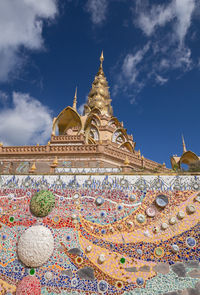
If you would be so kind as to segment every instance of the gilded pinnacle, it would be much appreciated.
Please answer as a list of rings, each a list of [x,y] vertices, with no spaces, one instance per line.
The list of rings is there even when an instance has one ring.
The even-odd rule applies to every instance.
[[[77,86],[76,88],[73,102],[73,109],[75,109],[76,111],[77,99]]]
[[[54,167],[55,166],[59,165],[58,164],[58,160],[56,155],[53,162]]]
[[[182,136],[182,141],[183,149],[183,153],[185,153],[187,151],[184,139],[183,134]]]
[[[108,84],[105,76],[103,71],[103,67],[102,65],[104,60],[103,51],[102,52],[100,58],[100,62],[101,62],[99,70],[95,77],[92,87],[88,96],[87,106],[88,106],[90,110],[94,109],[95,108],[99,109],[102,115],[112,116],[112,111],[111,102]]]
[[[103,50],[100,57],[101,66],[101,68],[104,60],[103,52]]]
[[[130,164],[128,157],[126,156],[124,163],[126,166]]]
[[[34,161],[29,171],[31,173],[32,173],[36,170],[36,166]]]

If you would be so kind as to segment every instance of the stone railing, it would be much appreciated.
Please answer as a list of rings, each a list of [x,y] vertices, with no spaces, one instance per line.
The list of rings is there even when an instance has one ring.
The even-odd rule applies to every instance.
[[[54,142],[58,142],[71,141],[69,142],[75,141],[79,141],[79,142],[84,140],[84,136],[82,135],[59,135],[57,136],[52,136],[51,139],[52,144]]]
[[[50,146],[50,153],[89,153],[96,153],[97,151],[97,146],[95,145],[76,145],[70,146],[64,145],[66,146],[58,145],[56,146]]]
[[[46,147],[48,146],[9,146],[7,147],[1,147],[0,149],[0,153],[3,154],[23,154],[28,153],[26,154],[33,153],[37,153],[46,152]]]
[[[159,166],[159,164],[151,160],[147,159],[142,159],[142,157],[138,157],[138,155],[136,154],[130,154],[130,153],[125,151],[121,151],[120,149],[113,146],[106,146],[104,150],[105,154],[107,154],[107,155],[116,157],[121,160],[124,161],[127,155],[130,165],[132,164],[149,169],[153,170],[157,168],[160,170],[165,171],[167,171],[170,170],[161,165],[161,167],[157,167]]]
[[[142,167],[148,169],[148,170],[168,171],[169,169],[151,160],[145,159],[139,156],[135,153],[131,153],[127,151],[118,148],[110,144],[106,145],[85,145],[87,144],[67,145],[62,144],[54,145],[50,145],[43,146],[18,146],[6,147],[0,146],[0,155],[4,156],[17,155],[25,155],[23,154],[32,155],[42,155],[47,154],[51,155],[53,154],[57,155],[62,154],[97,154],[106,155],[115,159],[119,159],[123,164],[127,156],[130,163],[130,166],[134,165],[135,166]],[[76,138],[78,137],[82,138],[80,134],[79,136],[75,136]]]

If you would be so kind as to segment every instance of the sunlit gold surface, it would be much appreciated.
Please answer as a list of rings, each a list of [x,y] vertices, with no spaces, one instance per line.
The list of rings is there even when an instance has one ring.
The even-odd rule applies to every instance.
[[[88,106],[90,110],[92,110],[97,107],[100,111],[102,115],[104,115],[111,116],[113,112],[112,110],[109,89],[107,81],[103,71],[103,62],[104,58],[103,55],[103,51],[100,58],[100,65],[99,70],[96,76],[92,85],[92,88],[88,96],[88,100],[86,105],[85,108],[85,114],[89,113],[88,112]]]

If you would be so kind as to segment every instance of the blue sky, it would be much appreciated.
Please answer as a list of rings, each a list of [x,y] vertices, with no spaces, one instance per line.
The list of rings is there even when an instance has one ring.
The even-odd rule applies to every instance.
[[[194,0],[87,0],[83,1],[73,0],[39,0],[0,0],[0,141],[8,145],[42,144],[48,141],[51,133],[52,119],[65,107],[72,104],[75,88],[78,87],[78,105],[80,110],[85,102],[95,75],[98,71],[100,52],[104,49],[104,69],[110,88],[114,113],[133,136],[136,143],[136,150],[140,149],[142,154],[148,158],[163,163],[170,167],[170,155],[182,153],[181,134],[184,134],[187,148],[199,154],[199,144],[200,72],[200,0]]]

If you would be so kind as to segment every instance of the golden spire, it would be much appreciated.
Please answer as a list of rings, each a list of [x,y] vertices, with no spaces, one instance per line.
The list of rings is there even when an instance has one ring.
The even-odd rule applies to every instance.
[[[182,136],[182,141],[183,149],[183,153],[187,152],[187,151],[184,139],[183,134]]]
[[[103,50],[102,50],[100,58],[100,63],[101,61],[100,66],[101,69],[103,66],[104,57],[103,54]]]
[[[96,76],[92,85],[92,88],[88,96],[88,100],[85,109],[85,114],[88,114],[90,110],[94,109],[95,108],[99,109],[102,115],[112,116],[112,111],[111,102],[108,84],[105,76],[103,70],[103,63],[104,59],[103,50],[100,57],[100,65],[99,70]]]
[[[58,160],[56,155],[53,161],[53,165],[56,166],[58,165]]]
[[[125,164],[126,166],[130,164],[130,163],[127,156],[126,157],[124,162],[124,166]]]
[[[34,161],[29,171],[29,173],[34,173],[36,169],[36,166]]]
[[[77,86],[76,88],[73,102],[73,109],[75,109],[76,111],[77,99]]]

